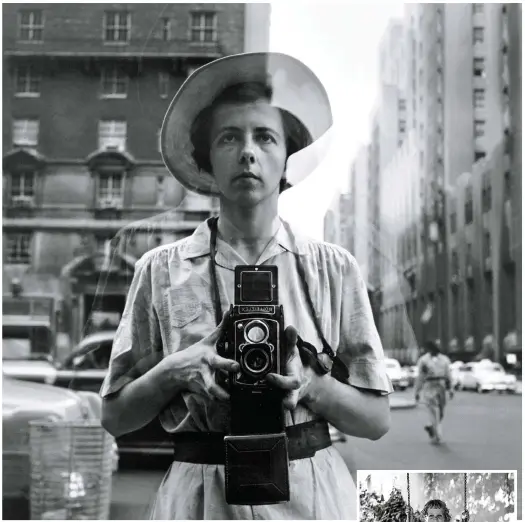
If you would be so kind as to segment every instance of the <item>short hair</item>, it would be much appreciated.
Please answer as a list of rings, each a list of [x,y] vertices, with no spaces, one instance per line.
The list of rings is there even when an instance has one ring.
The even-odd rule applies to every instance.
[[[191,127],[190,138],[194,148],[193,157],[199,169],[212,173],[212,168],[210,158],[211,140],[210,131],[214,112],[218,106],[233,103],[250,103],[263,100],[270,102],[273,94],[272,86],[262,82],[243,82],[226,87],[214,100],[197,115]],[[304,124],[295,116],[287,110],[279,108],[282,119],[285,137],[287,160],[291,155],[308,146],[313,142],[312,136]],[[280,185],[280,193],[292,186],[284,178]]]
[[[446,503],[440,500],[436,499],[432,499],[427,502],[424,507],[421,513],[424,517],[428,517],[428,509],[441,509],[443,513],[444,518],[444,522],[451,522],[451,515]]]

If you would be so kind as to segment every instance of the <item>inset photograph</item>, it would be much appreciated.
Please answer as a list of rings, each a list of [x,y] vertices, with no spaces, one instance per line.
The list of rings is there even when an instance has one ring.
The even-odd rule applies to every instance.
[[[515,488],[517,471],[465,472],[377,471],[358,471],[359,497],[359,522],[513,522],[517,521]]]

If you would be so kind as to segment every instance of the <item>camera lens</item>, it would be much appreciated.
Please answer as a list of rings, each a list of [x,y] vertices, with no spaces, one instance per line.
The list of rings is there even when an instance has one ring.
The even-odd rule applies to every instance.
[[[247,371],[254,374],[260,374],[269,368],[270,364],[270,356],[267,351],[260,347],[253,347],[246,352],[244,356],[244,365]]]
[[[252,343],[258,343],[265,342],[268,337],[268,329],[267,325],[263,322],[259,320],[254,320],[249,323],[246,327],[245,332],[245,337],[247,342]]]

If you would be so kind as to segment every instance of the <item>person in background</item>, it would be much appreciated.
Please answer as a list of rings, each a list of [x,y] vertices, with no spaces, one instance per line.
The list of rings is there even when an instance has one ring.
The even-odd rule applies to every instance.
[[[419,372],[416,380],[415,391],[415,398],[418,403],[421,399],[427,408],[428,416],[428,422],[424,427],[433,443],[440,443],[443,437],[442,426],[447,400],[447,390],[452,400],[453,396],[451,368],[451,361],[447,356],[441,353],[438,344],[432,341],[427,341],[425,345],[426,353],[420,357],[417,364]]]

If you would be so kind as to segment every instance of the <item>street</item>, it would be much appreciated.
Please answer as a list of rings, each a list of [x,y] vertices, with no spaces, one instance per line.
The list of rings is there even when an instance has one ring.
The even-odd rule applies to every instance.
[[[471,392],[459,392],[449,404],[444,424],[444,443],[440,446],[431,445],[422,427],[425,419],[424,408],[392,410],[392,426],[388,434],[379,441],[351,438],[345,443],[338,443],[337,446],[356,480],[356,470],[509,470],[520,468],[521,458],[521,395],[478,394]],[[112,519],[139,519],[147,517],[147,512],[164,474],[163,469],[148,469],[144,464],[135,469],[129,465],[116,474],[113,487]],[[395,393],[401,397],[412,398],[413,390]],[[519,506],[521,503],[521,488],[517,488]],[[521,484],[521,469],[519,469],[519,480]]]

